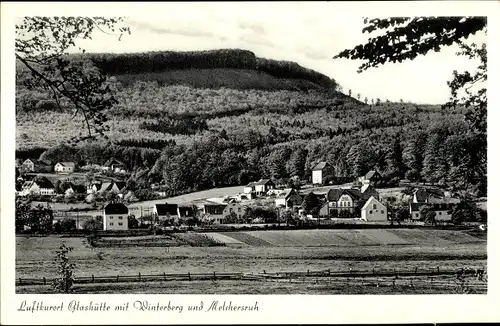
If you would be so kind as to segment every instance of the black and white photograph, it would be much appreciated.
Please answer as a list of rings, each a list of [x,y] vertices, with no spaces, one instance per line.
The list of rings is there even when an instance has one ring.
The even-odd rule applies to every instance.
[[[64,295],[77,301],[80,295],[171,295],[319,295],[323,297],[349,295],[436,295],[487,296],[489,292],[488,197],[488,150],[489,111],[487,89],[490,18],[484,15],[370,15],[346,10],[337,2],[207,2],[149,4],[151,15],[104,12],[93,15],[42,14],[14,15],[12,59],[15,69],[12,132],[14,136],[10,173],[13,212],[1,218],[10,220],[11,229],[1,229],[15,238],[11,248],[15,269],[11,283],[16,295]],[[243,304],[219,299],[191,309],[253,311],[259,309],[256,299]],[[28,299],[21,311],[49,309]],[[155,310],[154,302],[142,301],[134,309]],[[87,310],[98,309],[96,300]]]

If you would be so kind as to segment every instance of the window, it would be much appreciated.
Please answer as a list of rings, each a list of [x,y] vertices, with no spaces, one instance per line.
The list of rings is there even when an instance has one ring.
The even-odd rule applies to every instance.
[[[124,224],[121,222],[119,222],[118,225],[121,226]]]
[[[384,210],[381,210],[381,214],[384,214]]]
[[[118,219],[122,220],[124,218],[121,216],[119,216]]]
[[[238,212],[241,212],[241,208],[238,208]]]
[[[377,208],[376,204],[373,204],[373,209],[377,209]]]
[[[112,226],[115,224],[112,222],[110,222],[109,225]]]
[[[113,219],[113,216],[109,216],[110,219]]]
[[[418,212],[417,214],[416,212],[415,217],[417,217],[418,219],[419,215]]]
[[[373,213],[371,209],[369,212],[369,214],[372,214]]]
[[[442,215],[442,212],[438,212],[438,215]]]

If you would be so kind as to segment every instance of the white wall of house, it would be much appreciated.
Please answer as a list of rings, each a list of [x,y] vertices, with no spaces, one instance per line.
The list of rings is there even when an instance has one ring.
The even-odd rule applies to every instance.
[[[58,173],[70,173],[74,172],[74,167],[70,166],[65,166],[59,163],[57,163],[54,168],[55,172]]]
[[[103,221],[104,226],[104,230],[128,230],[128,218],[127,214],[104,214]]]
[[[278,206],[282,205],[282,206],[286,207],[286,199],[284,198],[276,198],[275,201],[275,205]]]
[[[436,213],[435,220],[438,221],[451,221],[452,217],[451,214],[448,213],[448,210],[437,210]]]
[[[316,170],[312,171],[312,183],[315,184],[322,184],[323,181],[322,176],[322,170]]]
[[[255,191],[258,193],[265,193],[266,191],[266,186],[264,185],[256,185],[255,187]]]
[[[253,191],[253,187],[247,187],[245,186],[243,191],[247,194],[252,192]]]
[[[351,197],[351,196],[344,194],[339,199],[337,204],[339,208],[343,208],[345,207],[349,208],[353,207],[353,200]]]
[[[363,207],[361,211],[361,219],[365,221],[386,221],[387,219],[387,207],[377,200],[375,198],[371,197],[368,201]]]

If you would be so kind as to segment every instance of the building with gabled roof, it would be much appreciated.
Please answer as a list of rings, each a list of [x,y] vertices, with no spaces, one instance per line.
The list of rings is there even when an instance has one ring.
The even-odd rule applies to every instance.
[[[109,203],[104,207],[103,222],[103,227],[105,231],[112,230],[128,230],[128,207],[121,203]]]
[[[330,189],[325,197],[326,201],[319,211],[320,216],[339,216],[341,212],[347,212],[350,214],[356,213],[359,209],[365,202],[368,198],[364,195],[357,189]]]
[[[333,177],[334,173],[334,169],[332,165],[327,162],[323,161],[315,165],[312,169],[312,183],[315,184],[325,184],[327,180],[327,178]]]
[[[371,196],[364,205],[361,209],[361,219],[365,221],[388,221],[388,216],[387,207],[381,202],[377,199],[375,197]]]
[[[279,207],[280,206],[281,206],[287,209],[299,206],[302,204],[303,199],[294,188],[287,188],[282,191],[275,199],[275,205]]]
[[[255,183],[255,190],[256,194],[260,195],[265,194],[271,189],[274,189],[275,187],[275,183],[270,179],[261,179]]]
[[[73,162],[57,162],[54,167],[54,171],[57,173],[73,173],[75,170],[76,164]]]

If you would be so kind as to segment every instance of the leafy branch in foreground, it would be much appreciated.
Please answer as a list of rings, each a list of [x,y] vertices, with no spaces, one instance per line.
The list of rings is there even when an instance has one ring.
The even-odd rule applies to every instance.
[[[16,25],[15,57],[27,70],[28,74],[22,76],[23,82],[29,88],[40,88],[51,93],[59,109],[63,111],[63,106],[74,110],[74,117],[79,113],[83,118],[84,124],[89,136],[83,137],[73,137],[72,141],[95,138],[96,134],[103,135],[110,128],[104,124],[108,121],[105,112],[117,103],[111,85],[106,77],[89,60],[74,60],[70,61],[64,58],[65,53],[72,47],[77,47],[80,51],[86,52],[75,44],[77,40],[91,39],[92,34],[96,29],[106,34],[117,35],[120,40],[124,33],[130,34],[130,28],[123,25],[123,18],[85,17],[24,17],[22,23]]]

